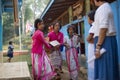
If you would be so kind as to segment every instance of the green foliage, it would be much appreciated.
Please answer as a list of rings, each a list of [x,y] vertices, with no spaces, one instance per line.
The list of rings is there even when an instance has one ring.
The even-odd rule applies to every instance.
[[[26,7],[25,10],[25,16],[24,14],[25,18],[24,19],[25,23],[28,21],[26,20],[30,20],[33,16],[33,11],[29,8],[31,7]]]
[[[14,42],[15,48],[15,49],[19,49],[19,39],[18,35],[19,37],[18,33],[19,33],[18,27],[14,27],[14,17],[13,13],[3,13],[3,17],[2,15],[3,19],[3,46],[4,44],[3,49],[4,49],[6,50],[8,45],[8,41],[12,40]],[[40,15],[44,9],[47,5],[49,1],[50,0],[23,0],[23,6],[22,4],[23,9],[22,12],[23,10],[22,16],[23,16],[25,17],[20,19],[24,19],[24,20],[23,24],[21,20],[21,25],[24,24],[26,25],[26,22],[29,21],[32,23],[34,22],[34,18],[39,17],[40,17]],[[31,41],[31,37],[29,36],[27,36],[23,34],[21,37],[22,37],[22,45],[23,49],[30,49],[31,45],[30,47]],[[21,27],[21,32],[22,30],[22,25]],[[36,14],[37,13],[39,14]]]
[[[24,18],[25,21],[25,25],[27,21],[28,20],[34,22],[34,19],[38,17],[40,17],[40,15],[46,6],[48,4],[49,0],[28,0],[24,1],[24,11],[25,9],[24,14],[25,20]]]
[[[10,40],[9,39],[14,37],[14,32],[13,19],[13,14],[11,13],[3,13],[3,44],[6,40]]]

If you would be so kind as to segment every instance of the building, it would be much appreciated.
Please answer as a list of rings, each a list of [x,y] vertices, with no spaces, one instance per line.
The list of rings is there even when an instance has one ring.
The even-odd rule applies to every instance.
[[[76,29],[75,28],[76,33],[80,35],[83,40],[83,44],[82,46],[84,50],[84,43],[85,45],[85,52],[87,57],[87,48],[88,42],[87,44],[86,38],[88,34],[89,27],[89,23],[88,25],[86,14],[91,10],[95,9],[96,7],[90,4],[94,3],[91,1],[93,0],[50,0],[49,4],[47,6],[43,12],[43,15],[42,13],[41,18],[46,22],[44,23],[48,26],[53,22],[57,20],[61,22],[62,26],[61,32],[63,32],[65,36],[66,34],[67,36],[67,25],[72,24],[74,24]],[[119,66],[120,64],[120,32],[119,34],[120,26],[120,0],[109,0],[111,3],[112,8],[114,13],[115,27],[116,25],[117,35],[118,46],[119,58]]]

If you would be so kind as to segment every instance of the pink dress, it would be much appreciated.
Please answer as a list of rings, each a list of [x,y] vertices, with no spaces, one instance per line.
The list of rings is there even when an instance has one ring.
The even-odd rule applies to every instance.
[[[32,60],[32,68],[34,79],[35,80],[51,80],[51,78],[53,78],[55,74],[53,71],[51,64],[47,55],[46,54],[45,49],[44,51],[44,46],[48,48],[50,48],[49,44],[45,41],[43,34],[43,32],[39,30],[38,30],[33,34],[32,41],[33,39],[32,46],[32,56],[31,54]]]
[[[70,78],[73,80],[78,80],[78,76],[79,66],[78,56],[77,47],[78,41],[78,37],[74,35],[72,38],[67,37],[69,36],[65,37],[65,41],[63,41],[69,45],[69,48],[66,48],[66,59],[68,67],[69,72],[70,74]]]
[[[56,68],[59,69],[61,68],[62,62],[62,57],[60,51],[60,49],[56,50],[53,50],[51,54],[49,55],[53,68],[56,69]],[[57,40],[62,46],[63,42],[63,34],[60,32],[56,34],[53,30],[53,32],[50,32],[48,35],[50,41],[52,41]]]

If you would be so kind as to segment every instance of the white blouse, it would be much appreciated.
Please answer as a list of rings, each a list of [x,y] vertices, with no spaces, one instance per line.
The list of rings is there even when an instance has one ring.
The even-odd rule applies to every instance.
[[[66,43],[71,47],[76,47],[77,49],[78,43],[78,36],[74,35],[72,38],[73,42],[73,45],[70,44],[72,44],[71,39],[67,36],[65,36],[64,41],[64,43]]]
[[[110,3],[105,3],[101,5],[97,10],[95,16],[94,29],[94,37],[99,36],[100,29],[103,28],[107,28],[108,30],[106,35],[109,36],[117,35],[116,34],[116,32],[114,24],[114,19],[112,10],[109,4]]]
[[[94,23],[93,21],[92,25],[89,30],[89,34],[92,33],[94,34]]]

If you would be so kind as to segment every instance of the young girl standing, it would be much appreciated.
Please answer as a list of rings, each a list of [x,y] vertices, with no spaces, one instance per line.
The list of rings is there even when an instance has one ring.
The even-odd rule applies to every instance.
[[[61,26],[60,27],[60,23],[59,22],[55,22],[53,25],[53,31],[48,34],[49,40],[52,41],[56,40],[61,44],[59,45],[58,45],[52,48],[52,51],[50,55],[48,56],[50,56],[50,60],[55,71],[62,72],[62,57],[60,51],[61,53],[60,48],[63,44],[63,33],[62,33],[59,31]]]
[[[32,42],[33,40],[32,45],[32,68],[33,72],[34,80],[51,80],[53,78],[54,74],[54,73],[51,66],[48,56],[47,56],[45,51],[44,48],[45,47],[50,48],[50,45],[45,41],[42,30],[44,29],[44,24],[42,20],[38,19],[36,19],[34,23],[34,26],[36,30],[35,31],[32,37]]]
[[[94,37],[93,39],[94,33],[94,27],[93,22],[94,24],[94,19],[95,11],[91,11],[88,15],[88,22],[90,25],[91,26],[89,30],[89,34],[87,38],[88,44],[88,60],[92,58],[93,57],[95,52],[94,51]],[[94,61],[92,61],[88,63],[88,80],[94,80]]]
[[[66,60],[68,65],[68,69],[70,74],[70,80],[78,80],[78,74],[79,68],[78,55],[77,48],[78,40],[78,36],[74,35],[74,28],[73,27],[75,26],[71,25],[70,25],[67,30],[68,34],[69,35],[65,37],[64,45],[66,46]]]

